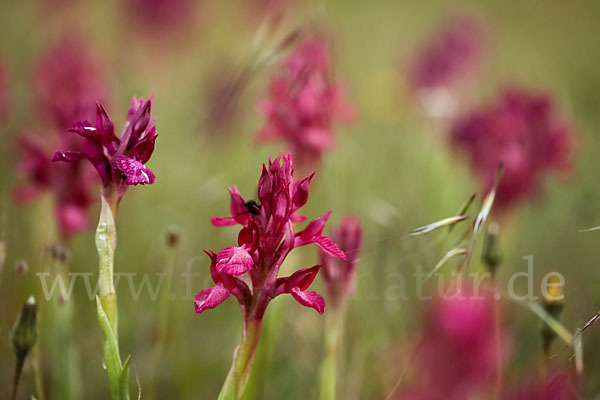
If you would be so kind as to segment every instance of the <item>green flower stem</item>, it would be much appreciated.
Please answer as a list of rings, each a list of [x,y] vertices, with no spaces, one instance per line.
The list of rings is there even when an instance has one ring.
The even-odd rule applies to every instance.
[[[53,299],[50,308],[51,320],[54,322],[48,326],[48,333],[51,345],[50,348],[52,359],[53,371],[53,375],[56,382],[54,386],[54,398],[69,400],[67,399],[77,398],[76,389],[76,384],[78,381],[76,377],[78,371],[75,366],[76,354],[75,348],[73,347],[70,334],[72,325],[74,306],[72,299]]]
[[[267,382],[271,365],[270,360],[272,360],[277,346],[277,341],[280,336],[281,327],[283,322],[284,302],[276,301],[270,303],[268,309],[265,314],[263,329],[261,335],[261,344],[257,350],[254,361],[253,367],[253,371],[250,375],[249,380],[244,393],[244,399],[249,400],[259,400],[267,397]]]
[[[338,352],[345,316],[345,306],[332,304],[326,314],[324,346],[325,346],[323,359],[321,365],[320,400],[336,400],[338,365]]]
[[[53,378],[56,383],[53,387],[53,398],[68,400],[81,397],[79,392],[81,379],[78,366],[78,352],[72,341],[72,329],[74,310],[74,302],[73,298],[62,298],[61,296],[54,298],[49,307],[48,312],[49,316],[48,320],[54,322],[47,325],[47,331],[50,345],[49,347],[53,366],[52,371]],[[68,282],[68,273],[69,269],[68,262],[64,259],[54,256],[48,256],[48,261],[50,264],[49,269],[57,274],[64,282]]]
[[[164,351],[167,339],[167,335],[169,327],[169,317],[170,301],[169,297],[171,293],[172,283],[172,278],[177,251],[175,247],[168,248],[168,255],[164,270],[166,282],[165,289],[161,291],[157,328],[157,336],[154,344],[152,366],[152,377],[150,380],[147,398],[150,400],[156,398],[156,388],[159,378],[158,373],[160,364]]]
[[[235,349],[233,363],[225,382],[218,397],[218,400],[236,400],[240,399],[247,384],[262,329],[262,319],[254,319],[246,322],[241,344]]]
[[[39,342],[32,350],[32,361],[34,368],[34,380],[36,395],[38,400],[45,400],[45,392],[43,376],[42,365],[42,349],[41,351],[42,344],[40,339]],[[41,304],[38,307],[38,315],[43,316],[41,309],[42,309]]]
[[[105,196],[101,196],[102,207],[95,239],[99,257],[99,292],[97,298],[97,309],[100,324],[104,334],[104,361],[109,378],[111,395],[112,400],[129,400],[128,372],[129,358],[122,365],[118,345],[118,327],[117,296],[114,286],[113,268],[114,264],[114,254],[117,238],[114,217],[118,203],[118,198],[112,195],[108,201]]]

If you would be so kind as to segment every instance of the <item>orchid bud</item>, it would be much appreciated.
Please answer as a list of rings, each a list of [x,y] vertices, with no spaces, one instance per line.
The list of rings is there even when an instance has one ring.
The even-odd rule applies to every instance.
[[[546,312],[555,319],[559,318],[562,312],[564,305],[564,291],[559,278],[556,274],[551,274],[548,278],[548,285],[547,292],[544,293],[543,306]],[[545,354],[548,354],[551,346],[557,335],[555,331],[545,322],[541,332],[543,343],[543,349]]]
[[[22,275],[26,273],[28,270],[28,264],[26,260],[19,260],[15,262],[15,266],[14,267],[15,271],[18,275]]]
[[[308,199],[309,193],[309,186],[313,176],[314,176],[314,172],[308,176],[301,181],[294,185],[293,202],[293,206],[294,210],[298,209],[305,205]]]
[[[141,136],[147,128],[150,122],[151,112],[151,99],[149,99],[144,105],[141,113],[137,119],[134,123],[132,130],[132,136],[137,137]]]
[[[497,268],[500,264],[502,260],[500,249],[498,243],[498,238],[499,228],[497,223],[490,223],[484,239],[482,254],[482,260],[483,262],[491,273],[494,274]]]
[[[261,203],[266,203],[270,200],[272,193],[272,182],[268,171],[265,165],[263,164],[261,176],[258,183],[258,197]]]
[[[175,225],[171,225],[168,229],[166,234],[165,237],[165,242],[168,248],[175,248],[178,246],[180,239],[180,232],[179,227]]]
[[[33,296],[31,296],[23,306],[15,324],[12,329],[10,336],[11,343],[15,350],[17,357],[17,361],[24,360],[31,348],[36,344],[38,336],[37,329],[37,305]]]

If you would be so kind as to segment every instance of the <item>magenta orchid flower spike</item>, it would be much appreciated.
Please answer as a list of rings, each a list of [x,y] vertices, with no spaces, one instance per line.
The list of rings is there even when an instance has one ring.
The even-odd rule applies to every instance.
[[[354,289],[354,282],[356,267],[359,257],[362,241],[362,237],[363,233],[360,221],[357,217],[345,217],[339,226],[332,230],[331,235],[332,240],[339,244],[341,250],[345,253],[346,257],[344,260],[331,256],[325,252],[321,252],[322,275],[325,281],[328,299],[336,303],[343,301],[351,295]]]
[[[27,184],[19,187],[14,191],[14,196],[17,203],[26,203],[32,200],[44,191],[51,191],[54,197],[56,218],[62,239],[65,243],[73,236],[89,227],[88,211],[93,201],[90,192],[92,180],[91,172],[80,162],[74,162],[67,165],[53,165],[50,160],[50,153],[44,148],[31,135],[23,134],[20,138],[19,143],[22,150],[22,157],[17,165],[17,172],[22,175],[28,180]]]
[[[344,322],[349,298],[354,289],[355,275],[356,268],[362,243],[362,229],[360,221],[357,217],[345,217],[339,226],[332,230],[331,237],[338,244],[347,258],[343,259],[333,257],[325,252],[321,251],[322,275],[325,281],[327,296],[330,308],[326,317],[324,347],[321,368],[320,400],[335,400],[337,396],[337,378],[340,372],[338,356]]]
[[[466,284],[457,283],[447,289],[443,297],[435,299],[427,315],[415,363],[419,371],[416,381],[398,398],[419,399],[445,399],[460,400],[470,398],[475,398],[491,391],[495,382],[497,367],[502,368],[510,352],[505,334],[501,332],[501,342],[497,345],[494,334],[493,297]],[[498,347],[501,351],[502,359],[498,364]]]
[[[8,94],[9,90],[8,80],[6,74],[6,69],[0,59],[0,121],[2,121],[6,116],[8,112],[9,98]]]
[[[299,270],[287,277],[278,277],[279,270],[288,254],[296,247],[315,243],[328,256],[345,259],[345,255],[332,240],[322,234],[331,210],[310,222],[303,230],[295,233],[294,224],[306,219],[296,212],[307,203],[312,174],[301,180],[293,181],[293,169],[292,158],[290,154],[279,156],[267,166],[263,164],[262,172],[258,184],[258,199],[260,203],[244,199],[235,187],[229,189],[231,196],[230,208],[231,218],[213,218],[212,222],[215,227],[241,225],[237,246],[228,246],[217,253],[207,252],[211,260],[211,274],[216,286],[200,291],[195,298],[195,308],[197,313],[214,308],[233,295],[239,303],[243,316],[243,341],[235,354],[232,369],[221,392],[222,398],[239,398],[246,383],[260,334],[264,313],[269,302],[278,295],[289,293],[301,305],[313,308],[322,315],[325,305],[324,299],[316,292],[307,290],[320,270],[320,265]]]
[[[522,201],[536,196],[541,190],[545,176],[551,172],[564,172],[569,170],[575,134],[572,128],[558,113],[550,96],[521,89],[512,89],[503,92],[495,103],[487,107],[474,110],[456,121],[451,132],[451,145],[466,155],[479,179],[482,190],[487,191],[493,185],[498,165],[502,163],[504,172],[496,194],[494,206],[497,210],[504,211],[512,208]]]
[[[175,31],[190,27],[197,12],[198,7],[203,5],[203,0],[128,0],[124,3],[126,6],[125,14],[128,18],[128,23],[138,29],[143,36],[155,35],[160,37],[171,31]]]
[[[306,39],[289,57],[281,74],[273,78],[270,85],[270,98],[262,103],[261,110],[266,118],[266,124],[257,134],[256,138],[258,143],[279,139],[283,140],[291,151],[296,161],[301,166],[313,166],[319,163],[324,152],[333,148],[334,144],[333,122],[336,117],[346,120],[353,119],[354,112],[345,101],[340,85],[332,82],[329,49],[324,40],[318,36]]]
[[[483,48],[483,33],[478,21],[463,17],[461,18],[453,18],[443,23],[440,29],[432,39],[420,50],[409,71],[411,85],[416,89],[433,89],[443,87],[451,87],[469,77],[480,62]]]
[[[44,115],[56,126],[62,130],[66,130],[73,121],[93,118],[95,109],[95,103],[106,98],[106,86],[102,66],[89,46],[83,42],[68,38],[53,46],[40,60],[35,71],[34,84],[34,91],[36,103]]]
[[[117,205],[128,185],[151,184],[155,182],[155,176],[151,170],[144,165],[150,158],[153,152],[157,136],[151,115],[152,100],[138,99],[134,96],[128,112],[127,119],[120,137],[115,136],[113,123],[102,105],[97,104],[96,121],[95,125],[87,121],[80,121],[73,124],[69,131],[85,138],[85,146],[83,151],[74,151],[56,152],[52,160],[72,162],[84,159],[89,160],[98,172],[104,188],[105,196],[109,198],[115,196]]]

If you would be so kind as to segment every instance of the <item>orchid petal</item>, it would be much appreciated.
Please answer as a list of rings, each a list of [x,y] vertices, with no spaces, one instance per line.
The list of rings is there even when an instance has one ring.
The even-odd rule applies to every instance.
[[[314,243],[326,254],[331,256],[340,258],[346,261],[346,256],[342,250],[330,239],[326,236],[321,236],[316,239]]]
[[[217,217],[214,217],[210,219],[213,226],[219,227],[230,226],[236,225],[237,223],[233,218]]]
[[[200,314],[208,309],[212,309],[216,307],[222,303],[229,297],[230,293],[222,284],[218,284],[211,288],[204,289],[197,294],[195,298],[195,307],[196,313]]]
[[[301,241],[306,242],[305,244],[311,243],[315,237],[321,236],[325,225],[332,211],[328,211],[323,215],[313,220],[307,225],[305,229],[298,234]]]
[[[295,272],[286,279],[284,286],[287,292],[289,292],[294,288],[298,288],[301,290],[306,290],[310,286],[317,275],[322,265],[317,265],[310,268],[301,269]]]
[[[65,151],[67,152],[55,152],[52,158],[52,161],[63,161],[70,162],[82,160],[87,158],[87,155],[85,153],[79,152]]]
[[[296,223],[300,223],[305,221],[307,218],[308,217],[298,214],[294,214],[296,213],[292,214],[290,218],[292,222]]]
[[[223,249],[218,253],[217,258],[216,270],[219,272],[232,275],[238,275],[250,270],[254,266],[254,262],[247,250],[242,247],[230,246]]]
[[[238,191],[235,186],[229,189],[231,195],[230,208],[231,215],[234,220],[238,223],[245,226],[248,222],[251,217],[245,205],[245,200]]]
[[[314,172],[302,180],[294,183],[293,194],[293,199],[292,201],[294,210],[297,210],[306,204],[309,194],[309,186],[312,179],[315,173]]]
[[[323,314],[325,306],[325,301],[322,296],[317,293],[313,291],[302,291],[297,288],[293,288],[291,294],[294,298],[299,303],[304,306],[314,308],[319,314]]]
[[[114,161],[115,166],[126,176],[126,182],[128,185],[147,184],[153,184],[155,180],[155,176],[150,169],[146,167],[140,162],[134,159],[124,156],[117,156]]]

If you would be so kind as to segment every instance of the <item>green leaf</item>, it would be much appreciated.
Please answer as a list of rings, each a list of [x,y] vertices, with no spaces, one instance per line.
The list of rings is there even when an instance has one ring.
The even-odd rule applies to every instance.
[[[117,234],[113,215],[109,203],[103,195],[101,197],[101,211],[95,237],[95,241],[99,257],[99,294],[102,297],[110,293],[114,293],[113,272],[114,254],[116,246]],[[108,318],[112,325],[114,319],[111,310],[105,310]]]
[[[131,355],[128,355],[122,367],[122,371],[120,379],[120,389],[119,387],[120,395],[120,400],[129,400],[129,370]],[[141,388],[139,391],[141,396]]]
[[[105,312],[99,297],[96,295],[97,311],[98,317],[104,336],[104,362],[108,373],[111,390],[111,395],[112,399],[120,399],[121,387],[123,371],[123,367],[121,363],[116,336]]]

